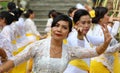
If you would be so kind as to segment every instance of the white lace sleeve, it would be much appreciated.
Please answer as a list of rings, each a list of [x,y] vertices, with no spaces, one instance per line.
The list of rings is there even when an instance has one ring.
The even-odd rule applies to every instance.
[[[35,42],[35,43],[28,45],[22,52],[15,56],[9,59],[12,60],[13,60],[15,65],[15,66],[23,62],[28,60],[30,58],[35,56],[37,51],[38,51],[38,48],[41,43],[39,42]]]
[[[3,48],[4,49],[6,53],[8,58],[12,56],[13,47],[12,46],[10,42],[11,41],[9,41],[4,37],[2,37],[4,36],[0,34],[0,48]]]
[[[107,53],[115,53],[116,51],[120,51],[120,43],[119,43],[115,45],[107,48],[108,49],[104,52]]]
[[[72,47],[71,51],[70,49],[71,55],[74,59],[74,57],[79,58],[89,58],[93,57],[98,56],[98,53],[96,52],[96,48],[88,48],[88,49],[81,47],[73,47],[75,48]]]

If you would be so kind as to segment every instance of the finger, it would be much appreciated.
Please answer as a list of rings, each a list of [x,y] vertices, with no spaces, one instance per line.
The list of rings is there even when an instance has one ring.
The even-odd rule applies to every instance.
[[[106,24],[104,24],[103,23],[102,28],[104,28],[104,31],[108,32],[108,29]]]

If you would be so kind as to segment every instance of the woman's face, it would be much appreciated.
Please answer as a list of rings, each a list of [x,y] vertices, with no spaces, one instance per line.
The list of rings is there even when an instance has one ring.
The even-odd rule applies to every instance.
[[[52,31],[52,37],[57,40],[62,40],[66,38],[67,38],[67,37],[69,33],[69,22],[61,20],[57,22],[56,25],[57,26],[52,27],[51,33]]]
[[[31,15],[30,13],[30,18],[34,19],[35,18],[35,14],[33,12]]]
[[[5,25],[5,19],[3,18],[4,19],[0,18],[0,28],[3,28]]]
[[[77,27],[79,28],[80,26],[81,30],[81,33],[84,35],[86,35],[90,28],[91,24],[91,19],[89,15],[84,15],[86,16],[81,16],[80,21],[79,19]],[[79,32],[78,31],[78,33],[79,33]]]
[[[107,24],[109,20],[109,17],[107,12],[101,20],[101,24]]]

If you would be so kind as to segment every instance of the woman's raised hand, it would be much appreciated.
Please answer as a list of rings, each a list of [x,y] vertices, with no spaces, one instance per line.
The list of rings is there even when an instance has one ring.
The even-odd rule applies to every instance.
[[[106,24],[104,24],[103,26],[102,24],[102,28],[104,35],[104,44],[109,45],[110,42],[112,38],[110,33],[108,29]]]

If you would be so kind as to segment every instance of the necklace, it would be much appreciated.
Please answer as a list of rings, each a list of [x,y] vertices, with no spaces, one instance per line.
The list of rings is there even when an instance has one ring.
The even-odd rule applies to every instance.
[[[62,49],[56,48],[50,48],[50,57],[55,58],[61,58],[62,53],[61,55],[62,52]]]

